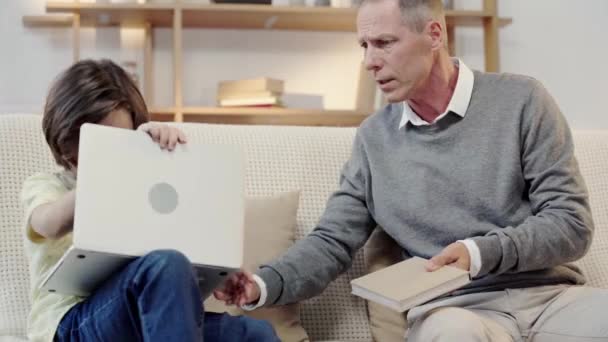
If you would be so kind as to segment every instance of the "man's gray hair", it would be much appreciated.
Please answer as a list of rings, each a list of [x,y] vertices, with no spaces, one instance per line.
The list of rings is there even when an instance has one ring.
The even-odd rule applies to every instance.
[[[418,33],[422,33],[429,20],[434,20],[439,22],[443,29],[443,36],[444,44],[447,48],[447,29],[443,4],[443,0],[392,0],[398,2],[404,24],[411,30]],[[362,5],[367,2],[378,1],[383,1],[381,0],[360,0]]]
[[[442,0],[396,0],[399,5],[404,23],[412,30],[419,33],[423,31],[428,21],[432,19],[440,22],[444,30],[446,29],[445,24],[445,17]]]

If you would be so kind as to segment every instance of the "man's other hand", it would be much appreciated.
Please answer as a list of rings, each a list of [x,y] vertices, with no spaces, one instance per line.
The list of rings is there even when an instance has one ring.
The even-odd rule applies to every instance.
[[[451,244],[446,247],[438,254],[433,257],[427,262],[426,267],[427,271],[434,271],[446,265],[454,266],[466,271],[470,270],[471,259],[467,247],[463,243],[457,242]]]

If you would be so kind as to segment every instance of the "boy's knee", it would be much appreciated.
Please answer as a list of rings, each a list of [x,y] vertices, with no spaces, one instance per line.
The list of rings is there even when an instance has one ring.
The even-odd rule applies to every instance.
[[[183,273],[187,275],[193,274],[193,267],[189,259],[182,253],[176,250],[155,250],[145,255],[143,261],[145,265],[153,269],[155,269],[164,273],[171,273],[176,275],[180,273]]]
[[[157,263],[170,263],[168,264],[177,263],[189,263],[189,260],[184,254],[177,250],[169,249],[164,249],[160,250],[155,250],[145,255],[144,258],[149,259]]]

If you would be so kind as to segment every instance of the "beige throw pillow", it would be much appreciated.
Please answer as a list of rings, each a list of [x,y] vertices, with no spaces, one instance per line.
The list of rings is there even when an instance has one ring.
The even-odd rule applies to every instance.
[[[299,191],[292,191],[269,197],[248,197],[246,201],[245,224],[244,269],[253,272],[261,265],[283,254],[295,242],[296,218],[299,202]],[[248,312],[234,306],[226,306],[211,296],[205,302],[205,310],[215,312],[227,312],[233,315],[246,315],[254,318],[267,320],[272,324],[281,340],[285,342],[294,342],[309,341],[308,335],[301,325],[300,316],[300,307],[298,303],[270,308],[261,308]]]
[[[376,303],[372,301],[367,301],[368,313],[371,332],[375,342],[403,342],[407,326],[407,322],[404,314],[395,311],[385,306]],[[370,273],[389,266],[403,259],[401,247],[387,234],[378,226],[372,234],[364,247],[364,258],[366,273]]]

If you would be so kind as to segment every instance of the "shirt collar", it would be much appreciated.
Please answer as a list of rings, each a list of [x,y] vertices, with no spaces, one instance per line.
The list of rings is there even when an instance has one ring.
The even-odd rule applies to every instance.
[[[436,118],[435,122],[436,122],[447,115],[447,113],[452,112],[462,117],[464,117],[468,109],[472,93],[474,81],[474,75],[471,69],[466,66],[460,59],[452,59],[459,66],[458,77],[454,92],[447,107],[446,111]],[[426,122],[415,113],[406,101],[403,101],[403,108],[402,117],[399,126],[399,130],[409,122],[416,126],[426,125],[430,125],[430,123]]]

